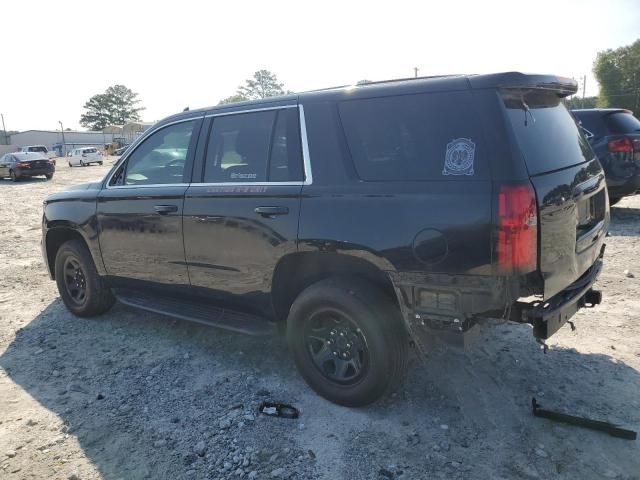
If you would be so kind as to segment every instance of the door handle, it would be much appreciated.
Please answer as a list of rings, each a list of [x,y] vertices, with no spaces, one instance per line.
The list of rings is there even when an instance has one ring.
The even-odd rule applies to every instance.
[[[254,209],[254,212],[264,217],[270,217],[278,215],[285,215],[289,213],[288,207],[280,206],[259,206]]]
[[[164,215],[170,213],[177,212],[179,208],[175,205],[155,205],[154,208],[155,212],[159,214]]]

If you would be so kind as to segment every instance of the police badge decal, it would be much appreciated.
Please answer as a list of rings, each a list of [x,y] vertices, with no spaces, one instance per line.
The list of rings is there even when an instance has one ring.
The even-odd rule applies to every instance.
[[[461,138],[453,140],[447,144],[444,167],[442,173],[444,175],[474,175],[474,169],[475,144],[471,139]]]

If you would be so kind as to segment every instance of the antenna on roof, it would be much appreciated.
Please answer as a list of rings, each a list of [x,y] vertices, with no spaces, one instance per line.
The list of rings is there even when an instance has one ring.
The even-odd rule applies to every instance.
[[[184,108],[183,112],[189,111],[189,106],[188,106]]]

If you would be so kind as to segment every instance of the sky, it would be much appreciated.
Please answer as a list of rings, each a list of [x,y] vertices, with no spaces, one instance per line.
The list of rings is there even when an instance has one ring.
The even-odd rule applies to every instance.
[[[85,101],[114,84],[124,84],[139,94],[144,121],[155,121],[184,109],[209,106],[230,95],[256,71],[265,68],[275,73],[287,90],[300,91],[354,83],[361,79],[378,80],[413,76],[416,66],[420,76],[459,73],[485,73],[514,70],[581,78],[586,75],[586,95],[597,95],[598,87],[591,71],[596,52],[629,44],[640,38],[640,0],[580,1],[576,0],[480,1],[332,1],[172,1],[59,1],[4,0],[0,9],[0,108],[8,130],[57,129],[61,120],[65,128],[78,129]]]

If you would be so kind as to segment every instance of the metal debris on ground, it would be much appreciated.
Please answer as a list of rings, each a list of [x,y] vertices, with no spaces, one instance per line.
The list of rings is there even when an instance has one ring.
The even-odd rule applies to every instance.
[[[260,413],[270,416],[278,417],[295,419],[299,417],[299,413],[298,409],[290,405],[281,403],[267,402],[263,402],[258,409]]]
[[[637,432],[621,428],[611,423],[565,414],[544,409],[538,404],[535,398],[532,398],[532,410],[534,416],[544,418],[591,429],[605,432],[612,436],[625,439],[634,440],[637,438]]]

